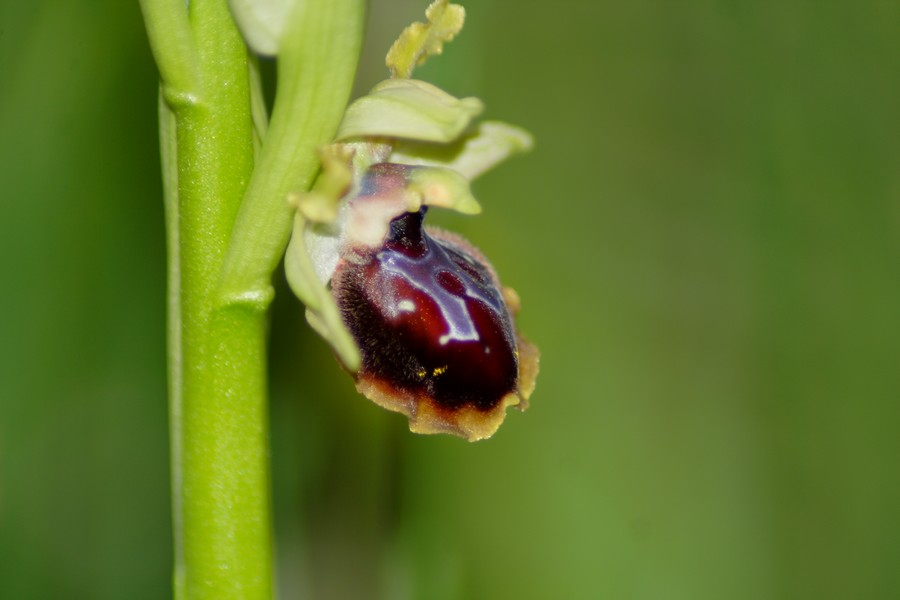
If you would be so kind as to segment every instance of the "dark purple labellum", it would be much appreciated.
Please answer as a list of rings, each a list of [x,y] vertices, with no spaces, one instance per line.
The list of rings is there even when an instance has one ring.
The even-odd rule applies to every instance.
[[[358,379],[366,389],[377,388],[378,395],[391,395],[392,399],[371,398],[380,404],[407,413],[414,421],[424,401],[431,413],[451,422],[450,426],[434,428],[455,431],[474,440],[491,434],[473,433],[468,425],[461,428],[452,416],[461,411],[489,414],[498,427],[506,406],[518,404],[519,358],[514,324],[494,272],[478,252],[460,238],[448,233],[423,229],[424,209],[392,219],[390,229],[382,247],[340,262],[332,280],[334,294],[345,321],[359,346],[363,360]]]
[[[375,253],[368,262],[342,274],[340,305],[346,321],[361,347],[364,370],[401,388],[427,394],[443,407],[453,409],[468,404],[484,411],[495,407],[505,395],[515,391],[518,369],[512,323],[500,292],[489,270],[449,243],[433,237],[422,228],[423,209],[416,213],[408,213],[394,220],[383,248]]]

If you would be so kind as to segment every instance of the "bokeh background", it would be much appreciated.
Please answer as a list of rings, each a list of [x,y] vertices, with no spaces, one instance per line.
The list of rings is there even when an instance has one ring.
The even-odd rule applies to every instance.
[[[279,276],[272,326],[272,455],[280,588],[282,598],[349,599],[887,599],[900,598],[900,4],[891,1],[647,0],[628,2],[472,0],[465,32],[419,74],[460,95],[477,95],[487,103],[489,116],[526,126],[539,141],[535,152],[504,165],[475,184],[486,212],[479,218],[433,215],[478,243],[523,299],[522,329],[543,348],[542,372],[528,413],[513,412],[494,439],[479,443],[409,434],[401,417],[385,413],[356,395],[322,342],[312,336]],[[164,241],[155,122],[157,78],[135,1],[0,2],[0,190],[0,599],[146,599],[169,597],[171,551],[164,354]],[[422,13],[426,0],[374,1],[358,92],[384,77],[382,54],[401,28]]]

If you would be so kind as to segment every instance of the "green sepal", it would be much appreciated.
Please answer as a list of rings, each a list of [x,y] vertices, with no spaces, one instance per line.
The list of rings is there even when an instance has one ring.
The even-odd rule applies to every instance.
[[[340,361],[347,370],[353,373],[358,371],[361,359],[359,351],[350,333],[343,323],[337,306],[327,287],[318,277],[308,252],[304,237],[307,225],[307,221],[298,209],[294,219],[293,234],[285,256],[285,270],[288,282],[292,290],[307,308],[307,320],[314,330],[330,345]]]
[[[366,95],[353,102],[347,110],[336,137],[338,141],[359,138],[394,138],[439,143],[447,143],[457,139],[483,110],[483,104],[479,99],[471,97],[459,99],[433,85],[423,81],[408,79],[392,79],[380,82]]]
[[[500,122],[486,121],[451,143],[442,145],[407,141],[396,142],[389,161],[401,164],[442,167],[454,170],[469,179],[474,179],[512,155],[528,151],[533,147],[533,137],[523,129]]]
[[[306,237],[311,228],[329,230],[338,213],[340,200],[346,195],[353,183],[352,163],[355,153],[353,148],[338,144],[332,144],[319,149],[322,171],[313,189],[308,192],[289,195],[289,202],[296,207],[292,234],[285,256],[285,268],[287,280],[294,293],[307,306],[306,317],[310,325],[332,348],[344,366],[351,372],[357,372],[360,362],[359,351],[352,337],[343,324],[337,307],[330,292],[316,270],[313,259],[310,255]],[[336,241],[337,233],[327,231],[329,236],[333,233]]]

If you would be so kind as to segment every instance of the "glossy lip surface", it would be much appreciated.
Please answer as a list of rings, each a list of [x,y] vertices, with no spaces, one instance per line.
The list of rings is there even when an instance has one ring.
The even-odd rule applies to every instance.
[[[382,247],[369,253],[364,261],[341,261],[332,281],[333,289],[344,319],[360,346],[362,358],[359,380],[372,380],[382,390],[396,390],[399,402],[407,404],[412,400],[429,402],[434,412],[451,414],[465,408],[486,414],[514,403],[507,398],[516,394],[519,368],[514,326],[495,275],[475,251],[453,236],[423,229],[424,209],[394,218]]]

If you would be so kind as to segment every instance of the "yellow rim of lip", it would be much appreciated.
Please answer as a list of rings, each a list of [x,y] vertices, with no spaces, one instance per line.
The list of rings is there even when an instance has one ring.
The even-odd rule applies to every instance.
[[[513,406],[523,411],[529,407],[527,401],[534,389],[539,367],[539,352],[536,346],[517,334],[517,343],[519,359],[519,391],[505,395],[496,406],[488,411],[481,411],[468,405],[455,410],[444,409],[429,397],[398,389],[382,381],[363,376],[358,377],[356,386],[358,391],[376,404],[388,410],[406,415],[409,420],[409,427],[412,432],[422,434],[450,433],[472,442],[492,437],[504,420],[507,408]]]
[[[524,410],[524,401],[516,392],[505,395],[496,406],[488,411],[482,411],[470,406],[464,406],[455,410],[441,408],[431,398],[396,389],[389,385],[372,379],[363,378],[357,381],[357,390],[376,404],[388,410],[406,415],[409,420],[410,431],[421,434],[449,433],[471,441],[477,441],[491,437],[497,430],[505,419],[506,409],[511,406],[517,406]]]

